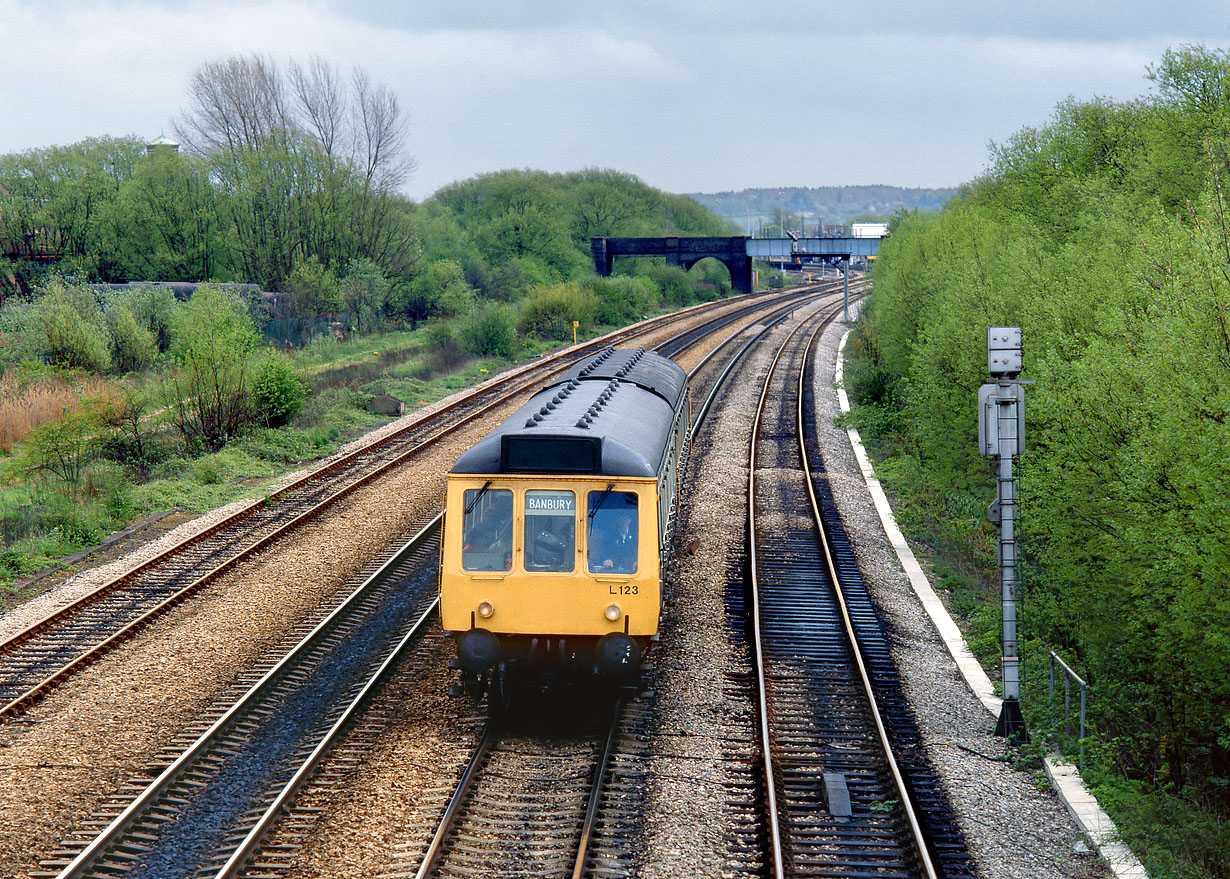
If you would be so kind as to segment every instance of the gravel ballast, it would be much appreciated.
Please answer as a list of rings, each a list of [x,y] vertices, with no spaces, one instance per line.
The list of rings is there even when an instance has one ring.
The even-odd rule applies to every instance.
[[[916,715],[928,755],[942,782],[984,879],[1089,879],[1111,875],[1049,786],[1032,772],[1014,769],[1015,751],[993,734],[995,719],[968,687],[913,590],[885,534],[845,431],[832,423],[840,411],[833,379],[838,345],[847,325],[835,322],[817,342],[815,396],[822,454],[835,499],[856,553],[863,578],[889,630],[902,685]]]

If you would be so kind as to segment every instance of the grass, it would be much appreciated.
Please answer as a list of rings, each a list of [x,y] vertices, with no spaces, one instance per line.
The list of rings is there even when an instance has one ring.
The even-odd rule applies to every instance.
[[[320,336],[304,348],[284,353],[309,385],[306,405],[290,425],[274,430],[252,427],[219,452],[190,459],[179,450],[182,445],[169,420],[172,413],[160,403],[149,405],[140,423],[148,446],[143,461],[126,460],[118,450],[133,449],[98,426],[98,438],[112,441],[90,450],[80,483],[73,486],[29,468],[30,431],[81,410],[93,399],[116,400],[124,396],[124,381],[57,374],[36,365],[8,366],[0,380],[0,571],[0,593],[13,597],[13,584],[75,552],[100,542],[106,535],[152,513],[175,509],[190,513],[204,512],[246,497],[258,497],[278,478],[328,455],[347,442],[393,419],[369,411],[371,397],[384,393],[404,401],[407,413],[488,379],[493,374],[571,342],[522,339],[518,359],[470,359],[443,375],[435,374],[424,328],[340,340]],[[146,389],[154,401],[165,398],[152,386]],[[589,338],[607,330],[593,328]]]

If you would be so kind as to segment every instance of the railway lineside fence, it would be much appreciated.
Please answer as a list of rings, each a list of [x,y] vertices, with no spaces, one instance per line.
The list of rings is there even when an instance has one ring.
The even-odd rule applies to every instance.
[[[1071,684],[1074,680],[1079,686],[1080,694],[1079,713],[1078,762],[1079,768],[1083,773],[1084,741],[1086,736],[1087,682],[1073,671],[1054,651],[1049,651],[1050,688],[1048,705],[1053,715],[1054,711],[1056,676],[1056,664],[1060,665],[1063,675],[1064,699],[1064,732],[1066,737],[1071,738]]]

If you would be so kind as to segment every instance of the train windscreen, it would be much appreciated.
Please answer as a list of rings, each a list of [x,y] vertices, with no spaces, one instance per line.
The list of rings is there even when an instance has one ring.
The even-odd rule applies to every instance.
[[[481,489],[467,489],[463,494],[462,568],[469,571],[504,571],[511,570],[513,525],[513,497],[511,491],[502,489],[490,490],[485,487]]]
[[[589,572],[627,574],[636,573],[638,565],[638,498],[634,492],[608,491],[590,491],[588,498],[588,504],[587,555]]]

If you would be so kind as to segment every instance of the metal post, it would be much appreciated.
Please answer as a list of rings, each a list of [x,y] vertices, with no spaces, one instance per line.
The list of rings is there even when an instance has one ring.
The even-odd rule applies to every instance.
[[[1085,735],[1086,709],[1086,695],[1087,685],[1084,680],[1081,680],[1080,722],[1079,767],[1083,772],[1084,739]]]
[[[1001,526],[999,538],[1001,578],[1001,597],[1003,620],[1003,694],[1005,699],[1020,700],[1020,681],[1016,608],[1017,594],[1017,548],[1015,526],[1017,517],[1016,484],[1013,472],[1013,460],[1017,442],[1017,401],[1015,385],[1001,380],[996,402],[1000,449],[997,499],[1000,505]]]
[[[1064,703],[1065,719],[1065,736],[1070,737],[1070,677],[1065,675],[1064,681],[1065,685],[1065,699]]]
[[[992,327],[987,330],[988,371],[994,380],[979,390],[979,442],[981,455],[997,458],[997,497],[987,515],[998,527],[1002,622],[1002,680],[1003,704],[995,732],[1000,736],[1026,737],[1024,721],[1020,706],[1021,686],[1018,644],[1017,595],[1018,591],[1016,522],[1017,518],[1017,493],[1013,467],[1013,458],[1024,451],[1023,382],[1017,378],[1022,369],[1021,335],[1019,327]]]
[[[842,265],[844,281],[843,288],[843,321],[849,322],[849,258],[842,260]]]

